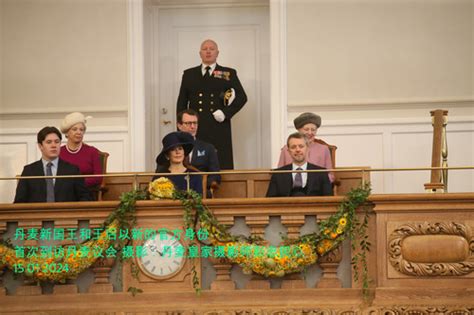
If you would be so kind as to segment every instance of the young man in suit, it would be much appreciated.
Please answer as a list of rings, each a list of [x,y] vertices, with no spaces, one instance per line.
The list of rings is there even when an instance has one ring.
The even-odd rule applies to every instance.
[[[271,180],[267,192],[266,197],[308,196],[326,196],[333,195],[332,187],[328,177],[327,172],[312,172],[308,173],[302,172],[297,173],[278,173],[272,174]],[[306,158],[308,147],[305,137],[299,133],[293,133],[288,138],[287,143],[288,151],[292,159],[292,163],[275,170],[318,170],[323,168],[307,162]]]
[[[231,118],[244,106],[247,101],[247,97],[243,88],[237,76],[236,70],[231,68],[221,66],[217,64],[217,59],[219,52],[217,45],[214,41],[208,39],[201,44],[200,53],[202,64],[184,71],[177,103],[177,113],[189,108],[195,110],[200,116],[200,127],[197,133],[197,138],[212,144],[216,147],[221,169],[234,169],[233,157],[231,129]]]
[[[219,162],[215,147],[211,144],[197,139],[196,136],[199,127],[198,122],[199,118],[197,112],[191,109],[187,109],[178,113],[177,118],[177,126],[180,131],[189,133],[195,138],[194,147],[189,156],[189,161],[192,166],[203,172],[220,172]],[[216,174],[217,175],[209,175],[207,179],[207,187],[209,193],[211,188],[215,190],[219,186],[221,179],[220,175]],[[212,197],[209,194],[208,197]]]
[[[45,202],[87,201],[92,201],[90,193],[84,184],[84,178],[61,178],[51,179],[20,179],[16,191],[14,203]],[[79,168],[60,159],[59,158],[60,148],[62,136],[58,129],[54,127],[45,127],[38,132],[37,137],[38,146],[42,154],[42,158],[40,160],[25,166],[21,176],[45,176],[68,175],[80,175]]]

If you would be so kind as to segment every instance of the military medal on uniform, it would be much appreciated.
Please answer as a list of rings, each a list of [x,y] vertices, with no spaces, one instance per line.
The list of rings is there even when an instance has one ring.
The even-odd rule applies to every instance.
[[[230,72],[228,71],[215,70],[212,75],[214,76],[212,77],[219,79],[223,79],[227,81],[230,81]]]

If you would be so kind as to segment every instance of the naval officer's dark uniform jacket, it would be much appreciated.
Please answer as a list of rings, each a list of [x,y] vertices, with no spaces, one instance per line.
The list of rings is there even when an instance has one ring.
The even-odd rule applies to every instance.
[[[247,97],[243,88],[237,76],[236,70],[231,68],[223,67],[217,64],[211,76],[207,78],[203,77],[201,65],[184,71],[177,103],[177,112],[190,108],[198,112],[199,116],[199,127],[196,137],[206,142],[213,144],[216,148],[221,169],[233,169],[232,135],[231,134],[231,118],[244,106],[247,101]],[[224,106],[224,92],[232,88],[235,90],[235,98],[229,106]],[[221,123],[217,122],[213,116],[213,112],[220,109],[225,115],[225,120]]]

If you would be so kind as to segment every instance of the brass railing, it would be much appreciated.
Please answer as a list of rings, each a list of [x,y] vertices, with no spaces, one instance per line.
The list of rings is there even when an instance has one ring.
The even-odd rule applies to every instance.
[[[109,178],[118,177],[134,177],[133,185],[136,189],[139,183],[138,178],[142,177],[157,176],[176,176],[183,175],[187,176],[198,175],[248,174],[268,174],[291,173],[302,173],[337,172],[361,172],[362,176],[362,183],[364,184],[365,173],[384,172],[427,171],[431,171],[433,177],[433,173],[447,172],[449,170],[473,170],[474,166],[464,166],[452,167],[442,166],[440,167],[415,167],[411,168],[407,167],[403,168],[360,168],[356,167],[350,168],[323,169],[311,170],[303,170],[299,171],[295,170],[234,170],[215,172],[203,172],[181,173],[166,173],[144,172],[113,172],[104,174],[74,175],[39,176],[26,176],[4,177],[0,177],[0,181],[5,180],[35,179],[62,178],[80,178],[105,177]],[[447,185],[445,190],[443,191],[447,192]]]

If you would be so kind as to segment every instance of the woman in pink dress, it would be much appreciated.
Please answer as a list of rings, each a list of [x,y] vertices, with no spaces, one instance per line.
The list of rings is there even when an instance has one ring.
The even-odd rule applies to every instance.
[[[67,139],[67,143],[61,147],[60,158],[79,167],[81,174],[85,175],[90,174],[102,174],[102,168],[98,149],[83,142],[83,138],[86,130],[86,125],[87,119],[92,117],[85,117],[81,112],[73,112],[64,118],[61,124],[60,129]],[[88,178],[85,178],[85,184],[87,188],[91,189],[100,184],[102,180],[102,177],[92,177]]]
[[[309,146],[308,151],[307,161],[315,165],[329,169],[333,168],[330,152],[328,146],[319,143],[314,140],[318,129],[321,125],[321,116],[306,111],[294,119],[295,128],[306,137]],[[288,151],[286,144],[281,150],[281,151],[278,167],[293,163]],[[331,182],[334,182],[335,178],[334,174],[330,172],[328,175]]]

